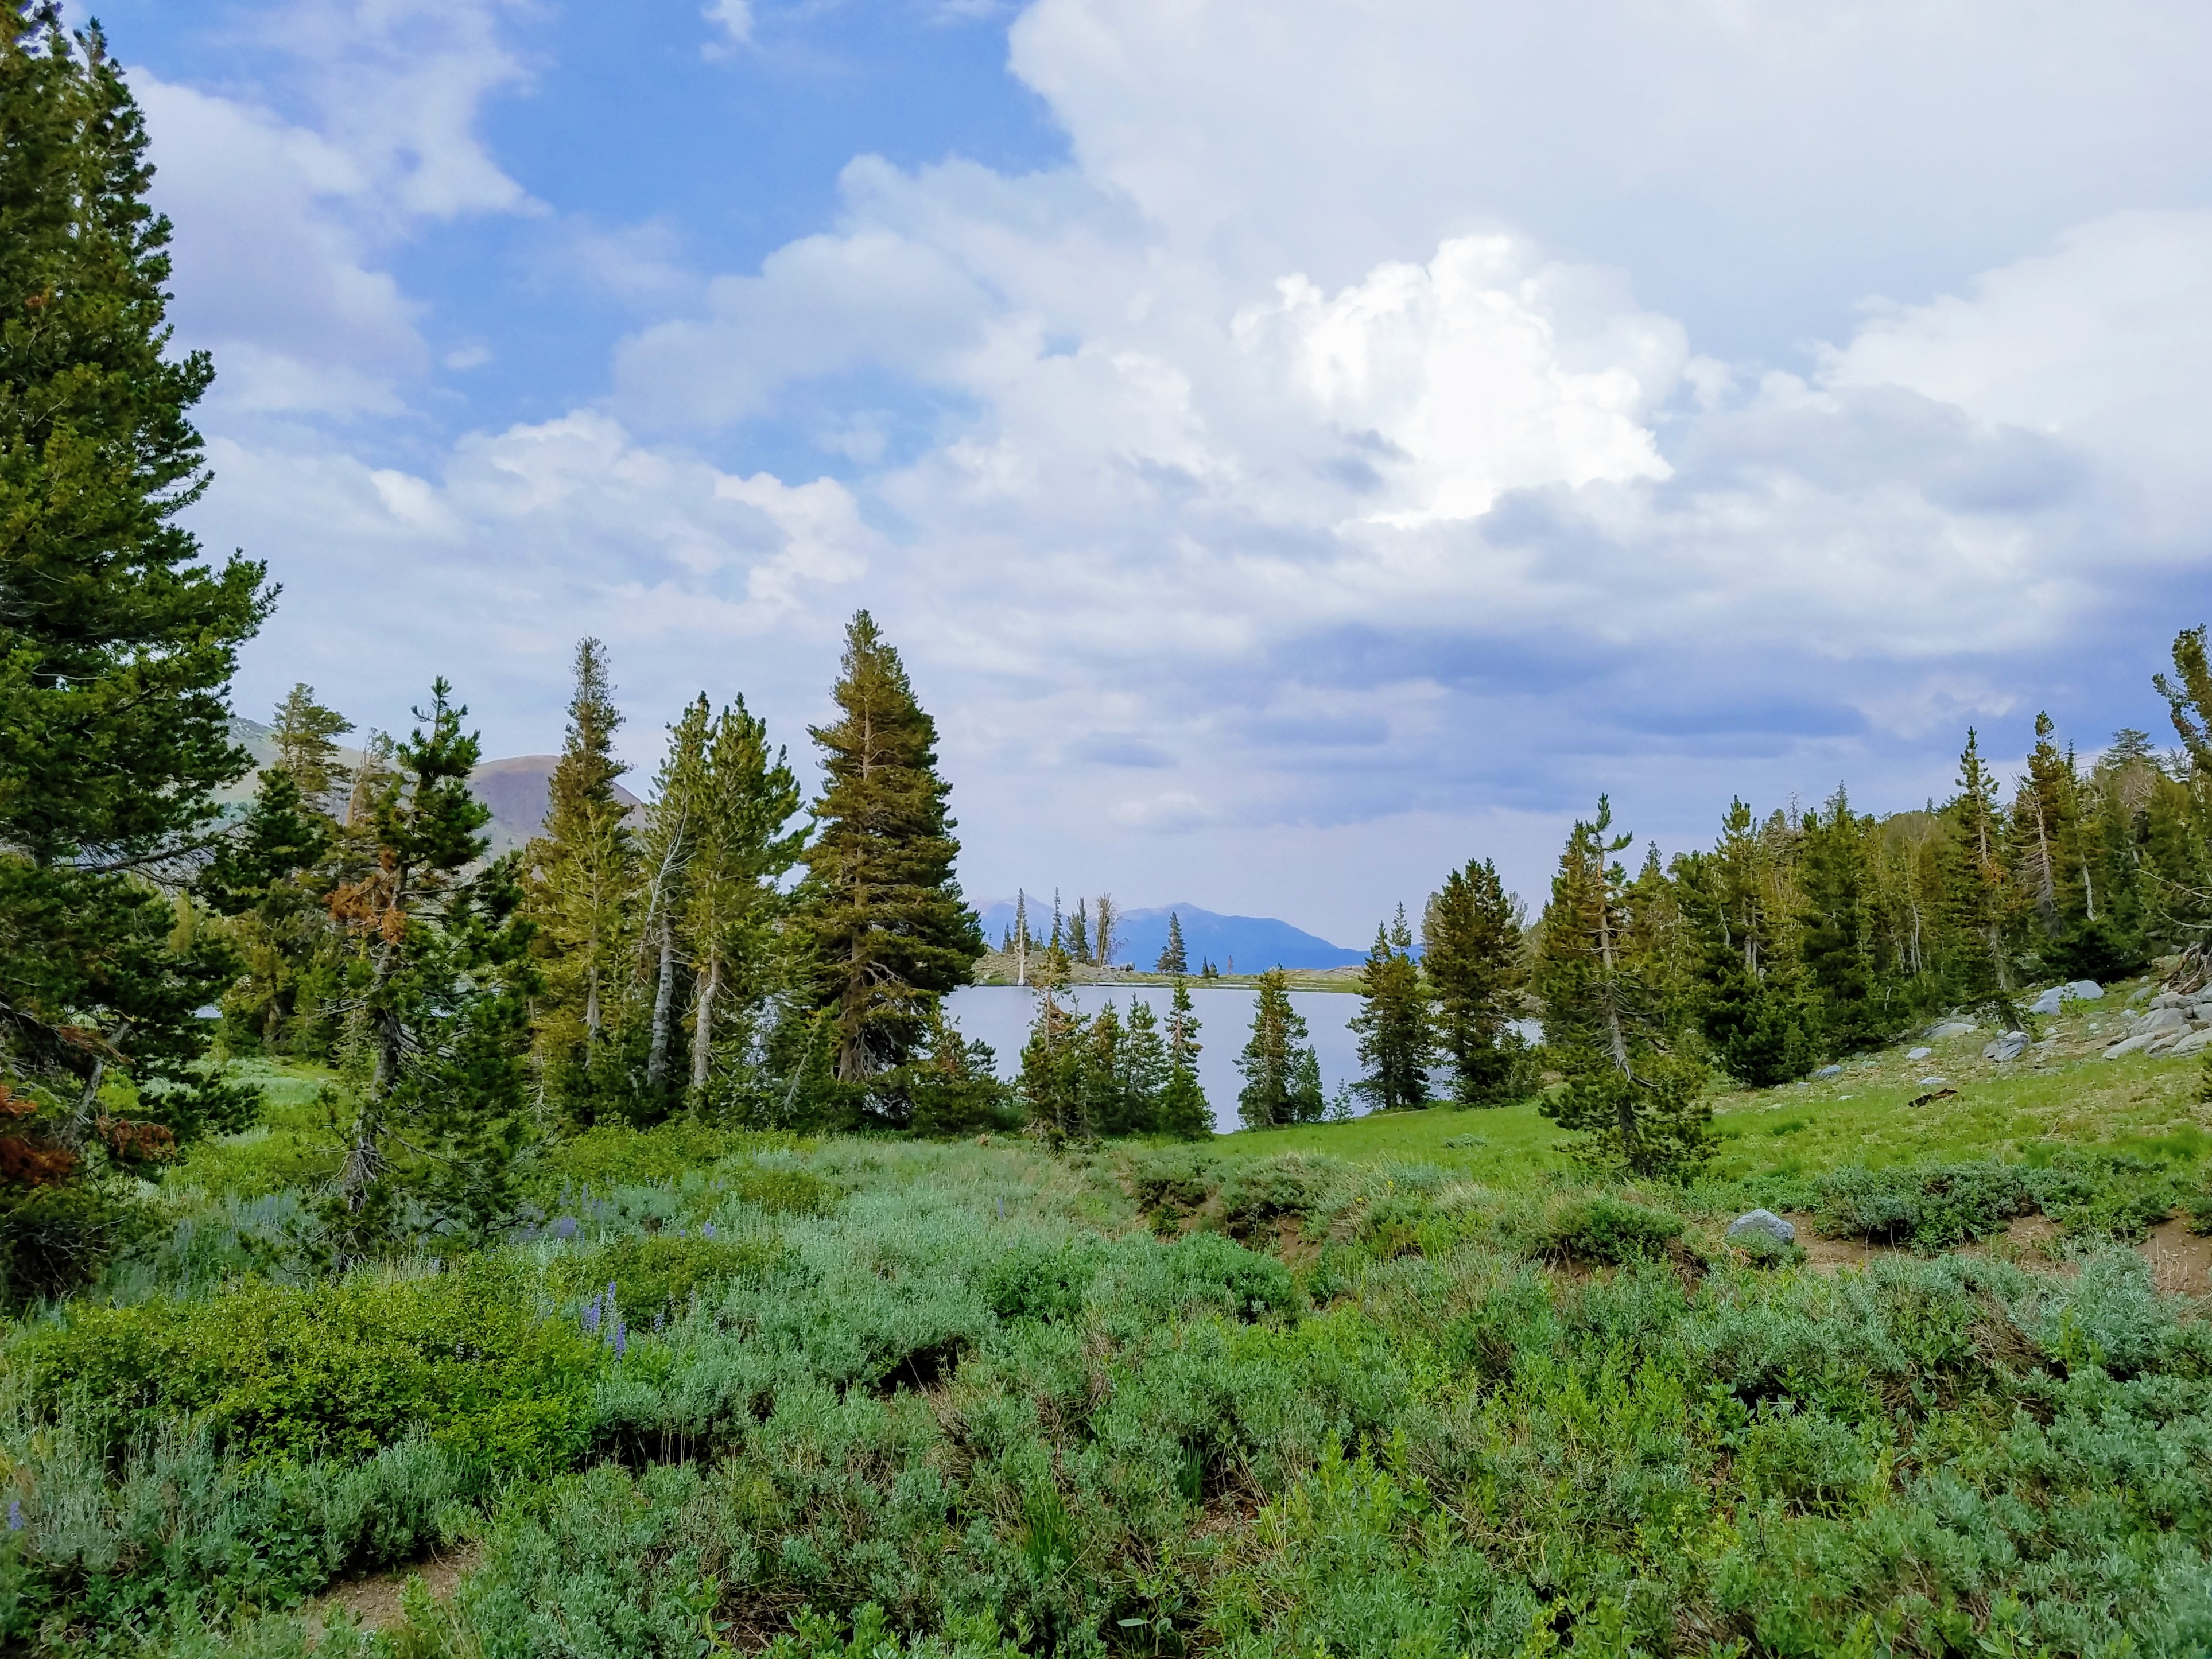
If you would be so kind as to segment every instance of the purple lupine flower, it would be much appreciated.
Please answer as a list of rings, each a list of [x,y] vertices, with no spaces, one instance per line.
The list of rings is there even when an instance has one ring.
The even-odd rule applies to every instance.
[[[618,1361],[626,1355],[627,1334],[626,1324],[618,1314],[615,1322],[613,1342],[614,1349]]]
[[[652,1329],[656,1336],[661,1334],[664,1326],[665,1310],[656,1311],[653,1316]]]
[[[9,1532],[20,1532],[25,1526],[20,1498],[11,1498],[8,1510],[7,1524]]]
[[[586,1334],[596,1335],[599,1329],[602,1316],[600,1299],[596,1295],[585,1307],[582,1313],[582,1326]]]
[[[550,1230],[552,1236],[558,1239],[566,1240],[574,1237],[577,1230],[577,1222],[574,1217],[563,1215],[555,1220]]]
[[[709,1241],[714,1239],[715,1234],[713,1224],[709,1222],[703,1224],[701,1231],[702,1237]]]

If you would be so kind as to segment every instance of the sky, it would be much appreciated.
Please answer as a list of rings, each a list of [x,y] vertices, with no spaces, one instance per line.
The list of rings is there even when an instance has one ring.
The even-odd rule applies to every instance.
[[[398,728],[442,672],[499,756],[557,748],[575,640],[607,643],[641,787],[682,702],[742,696],[802,757],[856,607],[877,617],[939,726],[971,896],[1062,890],[1273,916],[1352,945],[1478,855],[1539,905],[1565,826],[1608,791],[1618,824],[1668,849],[1709,842],[1730,799],[1899,810],[1948,793],[1968,725],[1997,757],[2022,755],[2039,709],[2086,750],[2128,725],[2169,738],[2150,680],[2179,629],[2212,617],[2212,7],[2121,0],[114,0],[98,13],[148,114],[158,204],[174,219],[177,342],[212,352],[219,377],[199,415],[216,481],[191,521],[210,548],[265,560],[284,597],[242,662],[236,705],[258,716],[301,679],[364,727]]]

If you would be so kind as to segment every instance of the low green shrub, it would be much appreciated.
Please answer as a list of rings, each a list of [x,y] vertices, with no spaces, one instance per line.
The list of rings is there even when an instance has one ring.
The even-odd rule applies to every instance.
[[[618,1307],[630,1311],[631,1319],[684,1310],[697,1293],[735,1279],[761,1277],[772,1271],[785,1255],[781,1242],[770,1238],[719,1239],[704,1233],[680,1235],[665,1232],[629,1236],[602,1246],[563,1251],[550,1259],[547,1280],[564,1304],[578,1303],[614,1285]]]
[[[20,1358],[38,1398],[76,1401],[120,1438],[141,1416],[190,1422],[220,1450],[243,1459],[365,1456],[418,1429],[496,1468],[537,1474],[565,1465],[590,1441],[589,1393],[607,1350],[570,1318],[553,1318],[514,1261],[475,1259],[451,1271],[404,1278],[366,1272],[306,1290],[250,1280],[201,1301],[155,1300],[131,1306],[84,1305],[27,1339]]]
[[[1816,1180],[1821,1231],[1826,1234],[1934,1251],[2000,1231],[2011,1219],[2038,1209],[2034,1184],[2025,1166],[1983,1162],[1879,1170],[1844,1169]]]
[[[992,1258],[983,1269],[980,1288],[992,1310],[1001,1319],[1065,1320],[1079,1312],[1105,1254],[1097,1242],[1063,1238],[1052,1242],[1034,1238],[1018,1238]]]
[[[1302,1220],[1319,1206],[1335,1171],[1328,1163],[1291,1152],[1270,1158],[1251,1159],[1235,1167],[1220,1185],[1222,1224],[1232,1237],[1247,1238],[1285,1217]]]
[[[1542,1253],[1555,1259],[1570,1259],[1587,1263],[1618,1265],[1664,1255],[1686,1229],[1683,1218],[1668,1211],[1601,1194],[1570,1201],[1548,1216]]]

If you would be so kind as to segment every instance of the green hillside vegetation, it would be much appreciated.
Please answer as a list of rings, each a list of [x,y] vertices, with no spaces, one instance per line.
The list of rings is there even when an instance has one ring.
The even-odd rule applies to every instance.
[[[1606,799],[1572,827],[1534,918],[1477,857],[1381,927],[1358,982],[1361,1081],[1328,1097],[1287,974],[1261,974],[1249,1030],[1203,1030],[1178,929],[1162,962],[1169,1005],[1083,1015],[1064,988],[1115,939],[1109,899],[1018,939],[1036,1016],[1014,1082],[945,1013],[982,956],[933,717],[869,611],[848,623],[809,802],[783,745],[733,687],[674,709],[641,809],[620,791],[614,665],[582,640],[543,836],[495,858],[462,694],[435,678],[405,732],[362,732],[301,684],[275,713],[246,811],[222,805],[250,769],[228,702],[237,654],[275,602],[259,565],[210,562],[176,518],[207,483],[191,414],[214,368],[171,340],[143,122],[101,37],[21,4],[0,12],[0,1651],[175,1656],[904,1656],[2202,1655],[2212,1650],[2212,1095],[2175,991],[2115,1058],[2106,1049],[2154,983],[2201,989],[2212,916],[2212,666],[2195,629],[2156,684],[2183,748],[2164,756],[2133,731],[2081,761],[2049,724],[2008,801],[1969,732],[1953,799],[1899,815],[1727,810],[1713,849],[1633,860]],[[1237,1056],[1241,1134],[1216,1136],[1194,1060],[1209,1042]],[[2030,992],[2087,975],[2106,988],[2033,1014]],[[1795,1217],[1794,1235],[1731,1230],[1755,1206]],[[1915,1062],[1911,1034],[1964,1014]]]

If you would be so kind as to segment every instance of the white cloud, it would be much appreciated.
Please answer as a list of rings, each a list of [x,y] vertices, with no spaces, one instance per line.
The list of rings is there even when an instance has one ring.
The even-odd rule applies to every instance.
[[[702,47],[702,55],[710,60],[726,58],[750,44],[754,21],[750,0],[712,0],[702,14],[703,19],[720,32],[721,39],[710,40]]]

